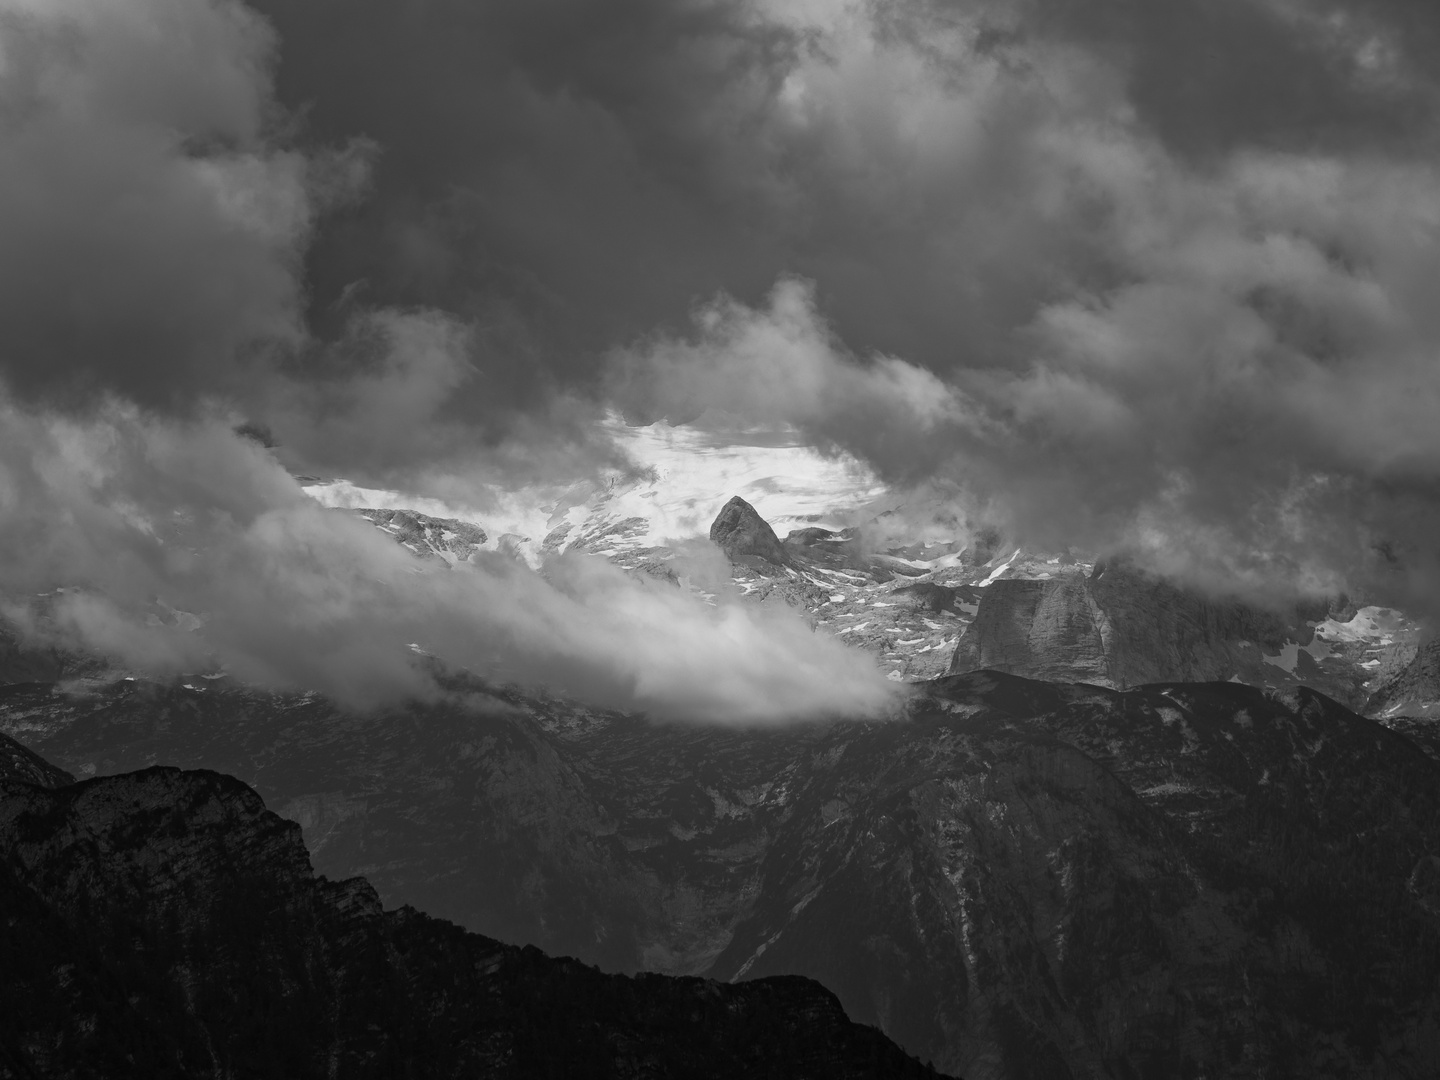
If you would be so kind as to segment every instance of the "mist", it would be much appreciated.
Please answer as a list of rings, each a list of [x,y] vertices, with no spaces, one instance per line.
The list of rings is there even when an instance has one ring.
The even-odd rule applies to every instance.
[[[1439,332],[1429,286],[1440,269],[1440,170],[1410,142],[1316,138],[1300,149],[1239,125],[1202,148],[1135,107],[1137,88],[1107,54],[1024,33],[1011,41],[1012,70],[972,37],[957,33],[928,49],[862,8],[844,19],[819,14],[811,25],[828,47],[794,69],[792,88],[816,131],[862,138],[887,115],[913,118],[892,130],[886,182],[944,184],[964,193],[962,216],[931,221],[956,260],[949,279],[962,306],[974,281],[1007,285],[1009,301],[975,317],[981,327],[1003,308],[1016,317],[1000,348],[985,346],[969,331],[956,335],[950,356],[869,350],[828,275],[779,277],[769,295],[748,303],[725,292],[692,307],[689,328],[648,334],[610,354],[611,392],[638,416],[683,415],[710,401],[739,413],[800,425],[816,443],[855,452],[895,485],[945,484],[966,519],[996,526],[1017,542],[1048,550],[1126,551],[1158,571],[1204,588],[1282,602],[1295,595],[1345,591],[1435,613],[1440,560],[1433,537],[1440,522],[1440,448],[1433,419],[1440,402]],[[1357,98],[1381,93],[1365,80],[1390,79],[1386,93],[1428,94],[1375,23],[1360,22],[1349,47],[1369,47],[1369,70],[1350,76]],[[1029,283],[1006,268],[1043,265],[1059,276]],[[848,111],[862,89],[869,114]]]
[[[1435,17],[1398,4],[1175,4],[1175,27],[1138,4],[924,3],[637,3],[596,16],[572,2],[355,6],[339,21],[330,5],[151,0],[122,4],[0,0],[0,295],[11,600],[69,585],[53,630],[140,666],[190,670],[217,661],[263,685],[314,686],[349,699],[432,690],[412,661],[411,642],[455,664],[662,714],[738,718],[879,708],[888,692],[850,652],[739,609],[711,609],[582,560],[532,571],[499,560],[446,576],[423,572],[385,538],[304,498],[289,473],[329,476],[484,510],[511,488],[562,485],[634,468],[606,426],[617,409],[635,422],[724,412],[740,425],[790,425],[819,449],[857,456],[899,492],[918,492],[918,519],[961,538],[982,526],[1046,550],[1126,551],[1171,577],[1256,598],[1341,590],[1428,612],[1440,607],[1439,313],[1430,298],[1440,259]],[[158,599],[205,619],[201,631],[149,627],[135,612]],[[1165,65],[1221,56],[1175,90]],[[274,454],[230,434],[242,422],[271,432]]]
[[[224,671],[254,686],[318,691],[352,707],[365,708],[442,693],[420,652],[499,684],[518,683],[664,719],[742,724],[887,714],[898,693],[867,657],[811,631],[800,618],[732,603],[710,606],[671,583],[631,577],[601,558],[579,555],[552,557],[538,574],[516,558],[492,552],[455,567],[424,563],[360,517],[321,507],[259,446],[217,421],[162,421],[115,404],[82,419],[27,413],[11,404],[0,410],[0,516],[0,541],[12,555],[0,571],[0,589],[13,600],[9,612],[33,641],[103,655],[147,673]],[[28,618],[22,601],[58,584],[68,589],[45,605],[45,618]],[[195,617],[156,620],[157,608]]]

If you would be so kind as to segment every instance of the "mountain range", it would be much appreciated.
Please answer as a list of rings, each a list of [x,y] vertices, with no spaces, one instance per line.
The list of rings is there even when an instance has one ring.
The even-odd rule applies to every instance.
[[[619,976],[472,934],[408,908],[386,912],[367,881],[315,878],[296,825],[266,810],[254,792],[229,776],[161,767],[79,783],[7,739],[0,741],[0,961],[3,965],[0,1077],[118,1076],[451,1077],[926,1077],[938,1074],[906,1056],[876,1031],[848,1022],[833,996],[806,979],[788,977],[729,984],[656,975]]]
[[[411,905],[469,930],[623,973],[648,971],[744,986],[754,978],[802,974],[832,990],[851,1019],[878,1027],[910,1053],[965,1077],[1432,1076],[1440,1067],[1440,776],[1423,710],[1393,706],[1425,700],[1429,649],[1402,614],[1331,598],[1285,612],[1197,594],[1126,564],[927,539],[877,549],[864,527],[814,523],[778,536],[743,498],[721,508],[712,535],[729,560],[736,602],[784,605],[817,629],[869,649],[897,681],[913,683],[903,717],[749,730],[666,724],[447,672],[444,700],[358,715],[314,695],[264,694],[225,677],[54,676],[0,687],[0,728],[78,776],[103,777],[163,765],[228,773],[251,785],[281,817],[298,823],[316,869],[336,881],[364,874],[385,906]],[[413,549],[466,540],[451,526],[412,512],[371,518]],[[629,569],[691,589],[670,546],[638,543],[611,555]],[[1381,723],[1352,711],[1375,700]]]

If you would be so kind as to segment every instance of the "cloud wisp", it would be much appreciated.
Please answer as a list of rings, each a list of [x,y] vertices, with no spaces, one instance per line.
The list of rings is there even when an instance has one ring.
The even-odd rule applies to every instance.
[[[888,139],[882,178],[899,202],[924,178],[966,193],[958,216],[931,215],[932,241],[955,254],[949,284],[964,311],[970,282],[1009,289],[1011,326],[991,349],[970,330],[956,334],[952,357],[859,352],[846,346],[847,315],[823,270],[814,281],[783,278],[766,301],[749,305],[725,297],[696,309],[689,331],[654,334],[614,354],[615,394],[643,413],[682,414],[704,400],[803,426],[817,442],[856,451],[893,481],[943,480],[1022,540],[1050,547],[1129,548],[1158,568],[1206,586],[1263,595],[1344,589],[1436,611],[1440,558],[1431,539],[1440,520],[1440,449],[1432,420],[1440,400],[1440,334],[1427,288],[1440,266],[1440,164],[1403,142],[1332,140],[1296,150],[1252,131],[1212,132],[1204,153],[1139,108],[1124,66],[1077,40],[1029,35],[1021,18],[1002,62],[976,33],[981,22],[957,19],[955,34],[921,43],[859,6],[841,20],[828,7],[809,24],[823,45],[793,71],[790,98],[807,126],[825,134],[834,150]],[[1397,78],[1406,75],[1400,56],[1383,52]],[[1041,265],[1055,273],[1047,282],[1024,276]]]
[[[343,467],[369,477],[418,479],[436,495],[473,495],[497,476],[566,476],[624,463],[597,418],[600,407],[560,390],[498,431],[446,410],[463,388],[485,379],[473,322],[428,307],[353,307],[337,340],[316,341],[306,323],[301,257],[322,214],[363,191],[373,147],[361,138],[331,150],[302,145],[271,89],[277,39],[267,22],[235,0],[139,0],[125,5],[2,0],[0,19],[0,320],[7,390],[0,402],[0,584],[13,618],[30,633],[153,671],[200,671],[216,664],[257,685],[317,689],[355,706],[437,691],[410,645],[496,680],[514,680],[664,717],[742,723],[881,711],[895,692],[872,665],[794,621],[727,606],[711,609],[666,586],[650,586],[588,559],[559,560],[541,576],[514,560],[486,555],[477,566],[433,573],[364,522],[316,505],[263,447],[231,430],[245,416],[277,433],[293,467]],[[36,622],[29,600],[48,591],[45,618]]]
[[[24,606],[12,604],[10,614],[48,643],[98,653],[148,671],[205,672],[219,666],[252,685],[317,690],[356,708],[439,694],[439,687],[411,647],[494,681],[544,687],[596,704],[637,710],[661,719],[743,724],[886,714],[897,692],[873,663],[794,618],[736,603],[709,606],[670,583],[633,578],[597,556],[556,556],[537,573],[515,558],[490,552],[453,567],[425,564],[358,516],[321,507],[259,446],[215,420],[159,420],[115,404],[82,419],[33,414],[8,404],[0,408],[0,544],[15,555],[0,570],[0,590],[12,598],[30,596],[64,581],[68,591],[49,598],[43,619],[27,619]],[[157,609],[187,613],[196,619],[152,618]]]
[[[759,0],[395,4],[358,0],[339,21],[327,4],[231,0],[0,0],[0,325],[6,482],[16,590],[87,583],[67,604],[87,642],[118,650],[139,595],[103,567],[106,543],[149,599],[207,613],[204,633],[140,633],[154,664],[193,665],[209,649],[254,679],[289,685],[416,685],[404,647],[430,619],[464,664],[491,655],[500,669],[614,702],[709,716],[759,700],[835,702],[826,681],[865,701],[871,677],[833,681],[841,653],[729,610],[701,614],[589,564],[551,566],[547,581],[500,562],[435,583],[357,524],[308,504],[269,458],[224,433],[242,418],[269,428],[287,467],[481,507],[496,483],[561,483],[628,465],[605,425],[613,407],[647,419],[723,410],[739,424],[792,424],[818,446],[855,453],[893,483],[927,486],[1036,545],[1128,549],[1190,580],[1254,593],[1343,588],[1440,611],[1437,311],[1429,297],[1440,259],[1435,64],[1440,18],[1394,1],[1175,0],[1162,20],[1138,0],[1049,5],[1023,0],[801,3]],[[258,630],[271,617],[300,635],[272,654]],[[707,655],[729,675],[700,676]]]

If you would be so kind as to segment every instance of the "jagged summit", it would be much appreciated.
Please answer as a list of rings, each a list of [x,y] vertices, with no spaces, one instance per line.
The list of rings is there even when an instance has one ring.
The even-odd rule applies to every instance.
[[[734,496],[723,507],[710,527],[709,536],[725,553],[732,563],[743,564],[760,571],[781,569],[792,566],[793,560],[771,527],[748,502],[739,496]]]

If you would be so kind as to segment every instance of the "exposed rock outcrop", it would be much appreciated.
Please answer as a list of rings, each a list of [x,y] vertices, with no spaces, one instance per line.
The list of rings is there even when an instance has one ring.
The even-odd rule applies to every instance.
[[[1366,714],[1374,716],[1406,715],[1414,717],[1440,717],[1440,636],[1432,636],[1420,645],[1413,660],[1399,673],[1376,690],[1366,705]]]
[[[439,518],[407,510],[364,508],[353,511],[370,521],[378,528],[394,537],[396,541],[423,559],[448,562],[467,562],[488,541],[485,530],[473,523],[447,518]]]
[[[1100,563],[1091,575],[1066,571],[1041,580],[999,579],[983,589],[976,617],[952,654],[951,673],[988,668],[1035,678],[1087,682],[1122,688],[1160,682],[1240,679],[1263,683],[1270,668],[1298,672],[1305,682],[1355,706],[1364,698],[1352,669],[1328,677],[1304,646],[1314,637],[1306,619],[1325,618],[1324,606],[1281,614],[1231,599],[1208,598],[1122,563]]]
[[[475,935],[407,908],[387,913],[363,878],[337,882],[314,877],[297,826],[267,811],[250,788],[222,774],[154,768],[51,790],[15,783],[0,790],[0,1077],[162,1076],[415,1077],[922,1077],[938,1075],[905,1055],[877,1031],[848,1022],[835,997],[808,979],[787,977],[731,985],[656,975],[619,976]]]
[[[976,591],[968,586],[953,587],[929,582],[921,582],[894,588],[892,595],[909,603],[917,610],[934,613],[954,612],[958,603],[974,603]]]
[[[721,548],[732,563],[743,565],[762,572],[781,570],[791,565],[792,559],[770,526],[746,500],[736,495],[730,499],[721,510],[710,527],[709,538]]]

